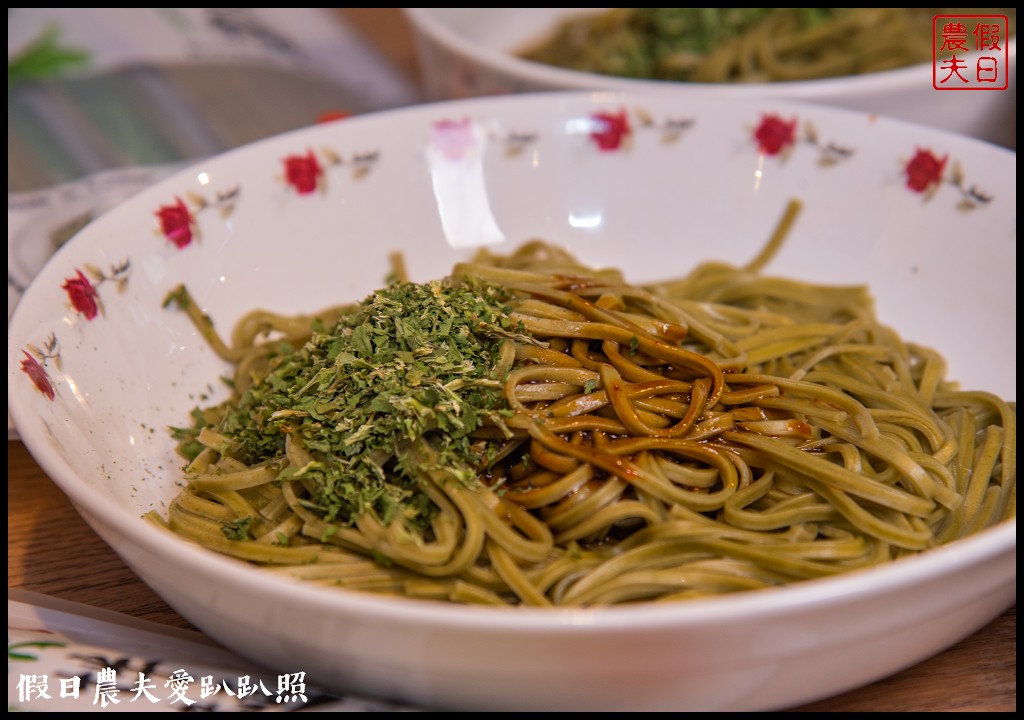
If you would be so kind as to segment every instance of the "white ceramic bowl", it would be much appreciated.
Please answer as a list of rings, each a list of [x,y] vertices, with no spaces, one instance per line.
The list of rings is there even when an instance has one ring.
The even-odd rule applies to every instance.
[[[519,58],[516,53],[549,33],[562,20],[588,10],[599,11],[603,8],[404,8],[416,43],[426,97],[437,100],[510,93],[573,89],[670,92],[689,99],[696,93],[811,102],[884,115],[949,130],[1014,148],[1016,141],[1016,38],[1007,44],[1009,89],[1002,91],[935,91],[932,63],[861,76],[822,80],[739,85],[664,82],[605,76],[559,68]]]
[[[619,267],[635,282],[682,275],[704,258],[746,262],[759,250],[788,200],[799,196],[806,209],[769,271],[799,279],[871,285],[879,314],[903,335],[944,352],[952,379],[1015,400],[1016,162],[1011,151],[952,134],[854,112],[777,102],[572,91],[430,104],[299,130],[200,163],[142,192],[87,226],[46,264],[17,306],[9,327],[9,409],[25,445],[93,527],[172,607],[230,649],[327,687],[455,710],[767,710],[791,707],[869,683],[929,657],[979,629],[1016,601],[1016,519],[951,544],[874,569],[762,591],[671,604],[547,610],[454,606],[285,582],[170,536],[139,519],[148,510],[163,512],[181,482],[180,462],[165,428],[182,423],[226,369],[182,314],[161,307],[168,290],[183,281],[222,331],[256,305],[290,314],[359,299],[383,283],[391,251],[402,250],[415,281],[441,277],[483,242],[500,251],[537,236],[565,246],[590,265]],[[592,136],[596,113],[621,113],[631,129],[603,150]],[[756,142],[754,133],[773,115],[795,131],[780,147]],[[913,157],[944,160],[926,189],[907,173]],[[320,181],[305,194],[302,174],[285,175],[285,159],[320,165]]]

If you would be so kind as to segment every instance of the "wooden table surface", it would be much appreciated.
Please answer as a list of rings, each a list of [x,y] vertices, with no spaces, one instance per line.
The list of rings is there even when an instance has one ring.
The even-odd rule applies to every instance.
[[[18,440],[8,442],[8,503],[9,587],[26,589],[177,627],[195,629],[148,588],[88,526]],[[798,711],[1016,711],[1016,618],[1014,606],[974,635],[938,655],[883,681],[793,710]],[[407,23],[397,9],[350,8],[338,10],[404,72],[416,78],[417,66]]]

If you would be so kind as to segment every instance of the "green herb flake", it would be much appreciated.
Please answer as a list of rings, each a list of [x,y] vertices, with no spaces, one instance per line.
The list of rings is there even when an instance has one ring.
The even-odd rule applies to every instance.
[[[221,529],[222,533],[230,540],[242,541],[252,539],[251,526],[253,519],[250,515],[242,518],[222,524]]]
[[[329,523],[350,526],[357,515],[369,511],[384,522],[398,518],[408,527],[428,532],[436,508],[419,485],[424,471],[441,470],[470,487],[496,451],[496,445],[472,443],[469,436],[489,420],[500,426],[509,412],[500,380],[490,376],[500,359],[502,343],[518,336],[509,330],[510,297],[500,286],[469,280],[459,284],[447,280],[424,283],[395,283],[374,293],[349,310],[332,327],[316,327],[303,347],[282,349],[271,361],[270,369],[240,396],[220,407],[213,428],[230,440],[221,452],[249,465],[283,456],[285,436],[297,441],[316,461],[288,472],[289,478],[300,478],[313,492],[306,506]]]

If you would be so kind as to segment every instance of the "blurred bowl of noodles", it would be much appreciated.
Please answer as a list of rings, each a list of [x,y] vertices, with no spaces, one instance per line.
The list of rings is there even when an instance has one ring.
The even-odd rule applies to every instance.
[[[144,581],[189,621],[244,658],[341,693],[356,692],[439,710],[774,710],[790,708],[886,678],[969,637],[1015,603],[1016,157],[1010,150],[952,133],[859,112],[779,100],[569,90],[438,102],[297,130],[198,163],[138,193],[81,229],[42,268],[15,309],[9,325],[9,412],[26,447],[97,532]]]
[[[673,92],[690,98],[694,93],[807,101],[878,114],[929,125],[1015,148],[1016,126],[1015,68],[1016,64],[1015,8],[868,8],[862,9],[652,8],[404,8],[417,46],[423,87],[428,99],[445,99],[509,93],[573,89]],[[954,21],[982,13],[991,16],[974,22],[997,23],[1005,15],[1008,38],[995,34],[979,52],[971,28],[947,41],[964,48],[955,71],[941,53],[933,57],[932,47],[943,48],[942,24],[933,34],[933,17],[943,15]],[[981,92],[947,91],[955,83]]]

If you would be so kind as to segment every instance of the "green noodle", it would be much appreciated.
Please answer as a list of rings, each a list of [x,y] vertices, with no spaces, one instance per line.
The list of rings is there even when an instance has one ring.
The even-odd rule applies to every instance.
[[[175,298],[235,368],[232,399],[197,412],[194,427],[175,431],[190,455],[185,485],[164,516],[149,519],[208,548],[305,582],[448,602],[545,607],[675,600],[768,588],[875,566],[949,542],[1015,516],[1015,404],[985,392],[965,391],[946,378],[941,355],[905,340],[877,320],[867,288],[816,285],[762,274],[782,238],[777,237],[745,268],[705,262],[680,279],[641,285],[628,283],[619,271],[589,269],[561,248],[535,240],[504,256],[481,250],[430,291],[500,289],[490,363],[474,382],[495,393],[496,404],[480,408],[476,426],[462,413],[463,434],[424,407],[416,410],[432,420],[384,448],[368,445],[356,454],[372,468],[361,476],[342,456],[347,444],[364,442],[368,430],[324,436],[343,414],[330,416],[324,394],[313,404],[299,402],[312,386],[335,388],[332,366],[348,358],[338,343],[359,330],[359,303],[296,319],[255,310],[239,322],[230,345],[213,337],[212,328],[180,288]],[[274,373],[312,357],[318,342],[338,353],[291,387]],[[329,505],[357,477],[385,481],[378,493]],[[440,405],[471,382],[456,378],[431,396]],[[453,355],[451,335],[430,338],[442,351],[431,362]],[[430,351],[421,348],[398,356],[403,368]],[[371,415],[383,426],[401,402]],[[277,398],[272,413],[253,401],[263,396]]]
[[[1009,17],[1009,35],[1015,35],[1015,8],[614,8],[603,12],[582,14],[565,20],[547,37],[519,54],[526,59],[579,71],[631,78],[714,83],[794,81],[864,74],[932,61],[933,57],[933,15],[1000,14]]]

